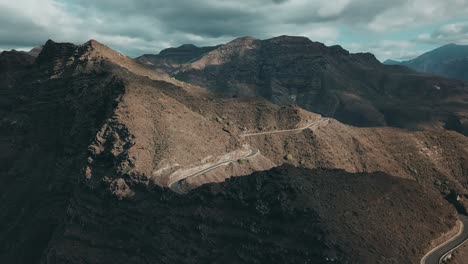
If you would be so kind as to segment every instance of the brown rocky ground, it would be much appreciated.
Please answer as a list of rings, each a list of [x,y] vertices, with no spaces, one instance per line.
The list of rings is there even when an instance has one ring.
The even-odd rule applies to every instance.
[[[302,260],[312,263],[336,256],[344,263],[388,263],[403,256],[413,260],[419,256],[431,240],[451,227],[453,211],[434,191],[463,193],[467,186],[467,138],[457,133],[436,129],[414,132],[390,128],[358,128],[342,124],[334,120],[313,130],[241,138],[242,133],[298,128],[319,119],[320,115],[308,112],[294,105],[279,106],[260,98],[227,98],[173,79],[163,72],[154,71],[94,41],[78,46],[48,41],[35,62],[20,65],[13,70],[0,71],[0,116],[0,166],[2,209],[0,215],[0,260],[9,263],[35,263],[41,258],[44,263],[81,263],[202,262],[220,260],[296,262]],[[214,184],[194,190],[186,196],[180,196],[165,188],[174,175],[188,172],[195,167],[215,163],[223,158],[235,157],[247,149],[258,149],[261,153],[249,161],[239,161],[187,181],[191,187],[263,171],[248,177],[235,178],[219,185]],[[260,188],[263,202],[274,202],[268,208],[280,208],[275,217],[263,213],[263,206],[252,200],[245,202],[243,197],[254,199],[257,178],[272,188]],[[302,169],[286,168],[270,171],[280,165],[293,165]],[[275,198],[281,190],[288,190],[284,198]],[[312,170],[318,168],[339,169],[344,171]],[[294,213],[287,208],[293,200]],[[306,237],[304,241],[295,239],[302,234]],[[364,172],[362,176],[350,175],[355,172]],[[360,247],[367,240],[373,244]],[[396,177],[382,176],[382,172]],[[305,247],[311,243],[318,247]]]
[[[468,243],[466,243],[463,245],[454,252],[452,259],[447,263],[460,264],[464,264],[468,258]]]

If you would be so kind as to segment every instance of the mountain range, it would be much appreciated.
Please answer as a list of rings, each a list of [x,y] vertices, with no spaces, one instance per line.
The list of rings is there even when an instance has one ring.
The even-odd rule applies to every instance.
[[[328,47],[303,37],[280,36],[272,39],[260,40],[250,37],[240,38],[226,44],[215,47],[200,48],[183,46],[162,51],[159,55],[143,55],[136,60],[155,68],[162,68],[170,75],[179,80],[206,87],[214,92],[230,96],[259,96],[278,104],[296,104],[307,110],[331,117],[348,124],[359,126],[390,126],[413,129],[425,126],[446,126],[466,135],[468,134],[467,115],[467,85],[463,82],[417,73],[402,67],[382,65],[371,53],[351,54],[339,46]]]
[[[448,44],[423,54],[414,59],[406,61],[402,61],[388,60],[384,62],[384,64],[391,65],[402,65],[419,72],[428,73],[446,77],[448,78],[468,81],[468,45],[464,45]]]
[[[94,40],[79,45],[47,41],[38,53],[10,51],[0,53],[0,170],[2,206],[0,215],[0,263],[371,263],[416,263],[446,235],[457,230],[456,212],[466,210],[468,190],[468,139],[467,135],[468,87],[465,82],[418,73],[401,66],[383,65],[368,53],[352,54],[337,45],[329,47],[302,37],[282,36],[266,40],[245,37],[212,48],[187,45],[132,59]]]

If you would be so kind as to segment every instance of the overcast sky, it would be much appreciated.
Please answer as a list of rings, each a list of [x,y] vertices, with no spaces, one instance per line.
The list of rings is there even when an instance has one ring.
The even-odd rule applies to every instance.
[[[132,57],[147,53],[158,53],[161,49],[188,43],[199,45],[213,45],[227,42],[237,37],[250,36],[263,39],[281,35],[301,35],[328,45],[339,44],[352,52],[367,51],[374,53],[380,59],[407,59],[438,46],[449,43],[468,44],[468,0],[256,0],[66,0],[0,0],[0,49],[27,49],[42,44],[48,39],[63,42],[83,43],[90,39],[95,39],[111,47]]]

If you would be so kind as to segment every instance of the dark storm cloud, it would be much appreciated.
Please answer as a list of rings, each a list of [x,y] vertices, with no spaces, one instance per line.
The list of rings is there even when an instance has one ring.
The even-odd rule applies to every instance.
[[[45,29],[39,26],[17,18],[12,14],[5,14],[0,17],[0,45],[5,46],[16,46],[20,47],[25,46],[29,46],[33,43],[37,43],[37,40],[41,38],[46,33]]]
[[[376,0],[207,0],[140,0],[136,1],[120,0],[20,0],[13,1],[0,0],[0,47],[19,47],[34,46],[42,43],[49,38],[59,41],[81,43],[91,38],[98,40],[132,56],[150,52],[154,53],[163,48],[188,43],[199,45],[211,45],[225,42],[237,37],[249,35],[259,38],[267,38],[283,34],[294,35],[304,35],[312,39],[328,43],[347,42],[348,36],[340,35],[343,28],[351,29],[368,38],[381,38],[383,33],[392,32],[447,19],[456,15],[468,15],[467,0],[396,0],[392,1]],[[369,39],[363,39],[365,44]],[[365,46],[359,45],[365,50]]]
[[[272,30],[279,24],[305,25],[313,23],[341,21],[345,23],[366,23],[372,20],[379,14],[389,9],[400,5],[408,0],[382,1],[360,0],[349,1],[345,0],[331,1],[309,1],[265,0],[231,1],[205,0],[200,1],[186,0],[164,1],[140,1],[136,2],[117,0],[112,1],[108,0],[97,1],[79,0],[74,0],[72,8],[78,6],[85,12],[89,12],[90,9],[104,17],[118,17],[122,19],[127,19],[137,16],[143,16],[158,22],[165,32],[181,31],[208,37],[217,37],[225,35],[237,36],[242,35],[261,35]]]
[[[243,33],[241,32],[255,33],[254,28],[259,28],[264,19],[262,13],[248,5],[239,5],[234,2],[228,3],[220,1],[192,1],[186,0],[170,1],[140,1],[131,3],[128,1],[111,1],[107,0],[96,2],[81,0],[77,0],[72,3],[79,6],[86,12],[90,9],[99,14],[106,20],[112,20],[117,17],[120,19],[131,19],[135,17],[142,17],[146,18],[148,23],[152,22],[159,27],[158,30],[168,33],[179,32],[185,32],[202,36],[211,37],[217,37],[225,35],[238,35]],[[273,1],[258,1],[256,5],[261,5],[265,6],[278,4]],[[146,34],[144,37],[149,38]]]
[[[437,44],[457,43],[458,44],[468,44],[468,21],[463,22],[451,23],[442,26],[430,33],[422,34],[418,36],[418,40],[423,42]]]

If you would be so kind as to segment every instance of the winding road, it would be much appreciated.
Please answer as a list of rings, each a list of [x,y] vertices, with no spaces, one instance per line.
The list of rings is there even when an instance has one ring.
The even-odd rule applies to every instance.
[[[459,215],[459,219],[461,222],[460,230],[456,235],[447,241],[428,252],[421,260],[420,264],[441,264],[446,257],[451,255],[453,251],[468,241],[468,216],[464,215]],[[247,160],[256,156],[260,151],[257,148],[248,154],[240,158],[217,163],[213,165],[186,176],[181,179],[177,179],[168,183],[169,188],[176,193],[183,194],[188,192],[184,189],[181,184],[182,181],[188,178],[196,177],[211,171],[219,167],[228,165],[239,160]],[[262,132],[241,134],[240,137],[242,138],[261,135],[265,135],[283,133],[301,131],[307,129],[329,122],[330,118],[321,118],[320,120],[311,123],[304,127],[295,129],[281,130]]]
[[[181,181],[186,179],[189,178],[198,176],[202,174],[204,174],[219,167],[228,165],[234,162],[236,162],[240,160],[246,160],[255,157],[259,152],[258,148],[254,150],[250,150],[252,151],[248,154],[240,158],[232,160],[229,160],[217,163],[209,167],[196,172],[189,175],[181,179],[171,182],[168,184],[170,189],[180,194],[186,193],[181,186]]]
[[[284,130],[279,130],[263,132],[251,133],[241,134],[240,137],[246,137],[262,135],[274,134],[290,132],[300,131],[314,127],[320,125],[320,124],[329,122],[330,119],[328,118],[322,118],[318,121],[316,121],[311,123],[304,127],[300,128]]]
[[[433,249],[424,256],[421,260],[420,264],[436,264],[443,263],[443,260],[448,256],[450,256],[453,251],[468,241],[468,216],[464,215],[459,215],[459,219],[461,222],[461,227],[458,233],[453,237],[444,243]]]
[[[217,163],[211,166],[204,169],[198,171],[180,179],[176,179],[168,183],[169,188],[173,191],[177,193],[182,194],[186,193],[187,191],[183,189],[181,183],[183,180],[201,175],[213,170],[219,167],[228,165],[234,162],[241,160],[246,160],[255,157],[260,151],[257,149],[251,150],[251,152],[243,157],[233,160],[229,160]],[[311,123],[304,127],[295,129],[284,130],[280,130],[264,132],[253,133],[243,134],[239,137],[249,137],[253,136],[262,135],[282,133],[300,131],[307,129],[309,129],[313,127],[329,121],[329,118],[322,118],[319,120]]]

